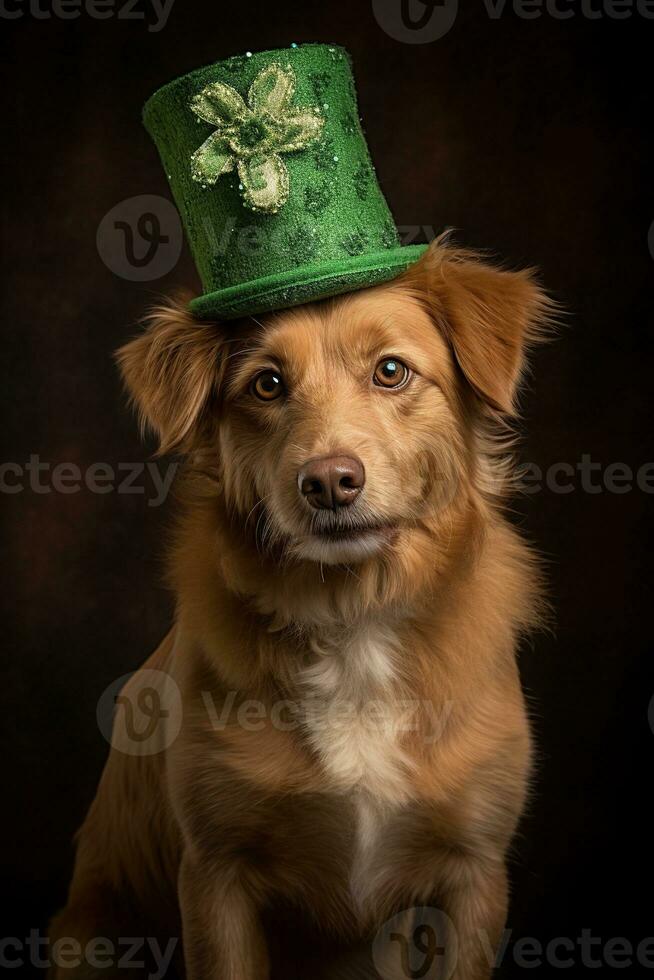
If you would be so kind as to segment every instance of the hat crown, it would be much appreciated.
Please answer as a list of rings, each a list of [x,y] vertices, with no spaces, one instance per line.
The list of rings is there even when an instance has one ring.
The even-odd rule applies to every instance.
[[[287,282],[297,269],[321,266],[331,270],[399,247],[398,232],[377,180],[359,118],[356,93],[349,56],[342,47],[322,44],[306,44],[234,57],[194,71],[168,84],[153,95],[144,107],[144,123],[156,144],[182,219],[206,295],[241,289],[246,303],[229,315],[273,307],[271,298],[256,300],[254,283]],[[292,305],[304,298],[282,293],[274,300],[275,306]]]

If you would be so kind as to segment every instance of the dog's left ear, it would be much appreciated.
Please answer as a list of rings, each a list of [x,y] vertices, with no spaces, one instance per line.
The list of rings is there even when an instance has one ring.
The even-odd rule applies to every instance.
[[[185,303],[181,300],[154,309],[145,319],[143,333],[118,350],[115,355],[125,384],[138,411],[142,427],[149,426],[159,438],[159,454],[175,449],[184,451],[190,434],[217,389],[220,372],[220,355],[223,343],[222,333],[217,325],[195,319],[189,312]]]
[[[515,395],[525,364],[525,354],[531,344],[545,338],[553,322],[556,305],[539,286],[531,270],[517,272],[505,271],[483,261],[473,252],[450,247],[440,239],[435,242],[421,260],[407,272],[405,280],[426,304],[448,342],[467,381],[480,397],[495,410],[509,414],[515,413]]]

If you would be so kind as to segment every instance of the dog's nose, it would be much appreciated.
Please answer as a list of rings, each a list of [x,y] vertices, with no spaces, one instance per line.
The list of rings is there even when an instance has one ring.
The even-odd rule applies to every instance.
[[[360,493],[365,483],[365,473],[363,465],[358,458],[346,456],[317,457],[307,462],[298,473],[298,485],[300,492],[311,506],[317,509],[334,509],[350,505]]]

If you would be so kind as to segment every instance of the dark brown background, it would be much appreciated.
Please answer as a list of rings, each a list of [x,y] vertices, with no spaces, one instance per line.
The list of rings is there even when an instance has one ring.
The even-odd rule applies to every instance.
[[[1,24],[9,45],[3,66],[4,270],[7,274],[2,361],[3,459],[24,464],[32,452],[48,463],[140,460],[148,456],[123,399],[111,356],[151,298],[179,283],[198,286],[187,251],[166,279],[139,285],[109,272],[96,250],[96,230],[105,213],[123,199],[142,194],[168,195],[165,179],[139,118],[141,103],[157,86],[194,67],[239,52],[310,40],[334,40],[353,52],[367,133],[383,184],[399,225],[455,226],[461,243],[489,248],[510,262],[539,265],[545,281],[571,314],[557,343],[538,351],[525,408],[523,458],[544,466],[589,455],[604,466],[619,460],[635,468],[652,458],[650,431],[652,260],[646,239],[654,214],[650,144],[654,21],[575,18],[523,20],[509,10],[491,20],[481,0],[466,4],[448,35],[428,45],[395,42],[378,26],[368,0],[323,3],[176,1],[166,28],[154,34],[140,21],[21,17]],[[516,518],[547,556],[557,635],[540,635],[522,654],[522,673],[532,707],[540,754],[534,799],[517,847],[510,923],[515,936],[576,938],[585,926],[604,940],[625,935],[635,942],[654,933],[649,894],[652,879],[651,796],[654,737],[649,726],[651,618],[646,530],[654,499],[637,488],[625,494],[586,493],[578,486],[566,496],[545,490],[516,502]],[[2,494],[4,522],[3,571],[2,745],[9,748],[4,771],[4,898],[11,900],[2,934],[24,937],[61,903],[71,866],[71,838],[92,796],[107,748],[94,719],[98,697],[112,680],[138,665],[161,638],[171,618],[171,601],[160,586],[160,559],[169,509],[148,507],[145,495],[34,493]],[[508,954],[502,976],[522,976]]]

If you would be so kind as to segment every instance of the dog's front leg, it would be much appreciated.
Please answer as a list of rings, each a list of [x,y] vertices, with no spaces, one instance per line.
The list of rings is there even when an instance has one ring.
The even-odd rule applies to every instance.
[[[269,973],[268,954],[256,900],[250,889],[234,867],[217,869],[215,864],[203,862],[201,858],[186,855],[181,863],[178,888],[183,927],[184,954],[187,980],[267,980]]]
[[[469,858],[455,858],[450,869],[449,887],[444,891],[442,906],[453,924],[455,936],[455,953],[456,963],[451,980],[488,980],[492,974],[496,955],[506,921],[508,898],[507,876],[503,863],[497,862],[493,867],[483,866]]]
[[[394,968],[389,968],[385,974],[394,980],[402,980],[409,975],[422,976],[429,980],[438,980],[442,977],[451,980],[490,980],[506,914],[506,878],[503,867],[492,870],[482,869],[466,859],[454,858],[449,864],[447,885],[441,879],[438,898],[423,898],[423,907],[409,909],[392,920],[393,932],[385,937],[401,944],[392,954]],[[419,972],[409,973],[410,962]],[[404,948],[404,959],[400,960]]]
[[[423,859],[423,868],[414,868],[406,888],[412,899],[404,899],[405,908],[386,920],[376,939],[376,956],[382,975],[390,980],[403,980],[410,975],[421,976],[428,980],[489,980],[505,923],[507,908],[507,882],[505,868],[501,859],[483,862],[471,855],[444,848]],[[389,885],[400,876],[394,873]]]

